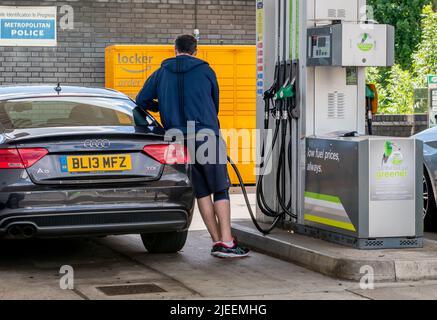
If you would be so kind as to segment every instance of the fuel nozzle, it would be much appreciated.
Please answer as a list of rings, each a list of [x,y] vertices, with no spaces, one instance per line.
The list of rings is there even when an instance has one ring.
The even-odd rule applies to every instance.
[[[277,93],[276,93],[274,98],[277,100],[282,100],[289,99],[295,97],[295,91],[294,84],[286,84],[286,85],[281,87]]]
[[[291,108],[293,98],[295,97],[295,89],[294,80],[291,84],[288,80],[286,82],[279,90],[275,95],[274,99],[279,102],[280,109],[280,113],[282,113],[281,118],[285,120],[287,119]]]
[[[264,92],[263,97],[265,107],[264,124],[264,128],[267,129],[269,124],[270,110],[270,102],[274,99],[275,93],[274,95],[275,87],[275,83],[271,88]]]
[[[268,101],[274,98],[275,94],[274,91],[274,87],[272,86],[271,88],[264,92],[263,96],[263,100],[266,101]]]

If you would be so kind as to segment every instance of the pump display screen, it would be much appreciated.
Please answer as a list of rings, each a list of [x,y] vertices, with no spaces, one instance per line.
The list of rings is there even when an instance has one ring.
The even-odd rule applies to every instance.
[[[325,36],[326,35],[314,35],[310,37],[311,58],[330,58],[331,54],[331,39],[329,35]]]

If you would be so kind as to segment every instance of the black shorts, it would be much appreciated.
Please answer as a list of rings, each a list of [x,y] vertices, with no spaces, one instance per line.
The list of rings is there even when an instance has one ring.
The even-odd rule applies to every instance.
[[[202,198],[218,192],[225,191],[231,186],[226,163],[226,146],[224,140],[218,137],[217,136],[214,143],[208,143],[208,138],[203,141],[197,141],[191,144],[195,146],[193,151],[188,142],[191,159],[194,159],[195,163],[191,164],[192,182],[196,198]],[[213,154],[209,157],[210,148],[215,148],[215,155]],[[203,154],[206,158],[201,158]],[[204,147],[208,145],[208,149]]]

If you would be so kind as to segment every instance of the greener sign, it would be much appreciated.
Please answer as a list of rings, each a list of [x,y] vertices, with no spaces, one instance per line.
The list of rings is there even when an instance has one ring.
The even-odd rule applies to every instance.
[[[16,7],[0,6],[0,46],[56,46],[57,41],[56,40],[56,19],[57,11],[56,7]]]
[[[415,147],[411,140],[405,139],[373,139],[369,141],[370,159],[369,171],[370,179],[370,201],[401,200],[410,200],[414,199]]]

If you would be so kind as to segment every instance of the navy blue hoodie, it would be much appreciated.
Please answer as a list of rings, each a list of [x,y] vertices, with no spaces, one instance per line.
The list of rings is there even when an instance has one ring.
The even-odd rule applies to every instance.
[[[146,109],[154,112],[159,111],[162,123],[166,130],[175,128],[181,130],[186,133],[187,125],[187,121],[195,121],[196,131],[205,128],[213,130],[217,136],[220,133],[218,115],[219,109],[219,90],[216,75],[207,62],[185,54],[163,61],[161,67],[150,76],[139,93],[136,99],[136,103],[140,106]],[[180,105],[180,101],[178,93],[181,89],[180,80],[178,80],[178,73],[183,76],[183,105],[181,109]]]

